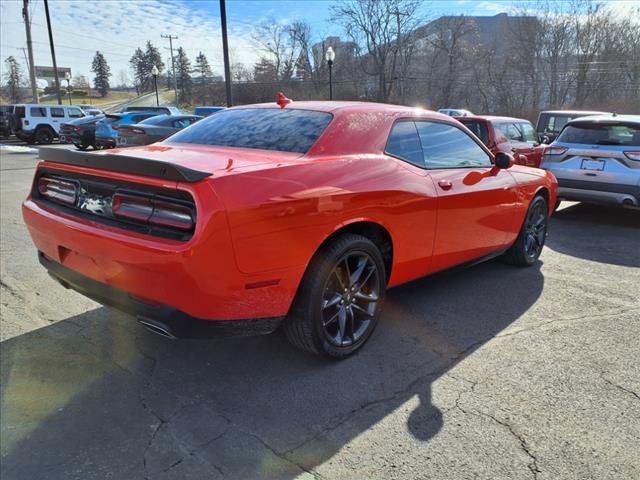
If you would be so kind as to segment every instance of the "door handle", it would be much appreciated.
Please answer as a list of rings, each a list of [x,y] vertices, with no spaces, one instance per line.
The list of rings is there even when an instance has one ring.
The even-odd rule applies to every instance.
[[[440,180],[439,179],[438,184],[443,190],[450,190],[452,187],[452,182],[448,180]]]

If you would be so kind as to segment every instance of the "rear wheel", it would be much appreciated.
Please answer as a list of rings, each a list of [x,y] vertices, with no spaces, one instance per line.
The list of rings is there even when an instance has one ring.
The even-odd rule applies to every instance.
[[[528,209],[523,225],[515,242],[505,254],[504,258],[507,263],[520,266],[529,266],[534,264],[538,260],[545,242],[548,228],[548,206],[546,200],[541,196],[535,196]]]
[[[83,144],[75,144],[75,147],[79,150],[84,151],[88,149],[89,145]]]
[[[289,340],[297,347],[310,352],[337,359],[345,358],[355,352],[367,341],[377,324],[386,288],[386,279],[384,263],[380,251],[373,242],[364,236],[353,234],[346,234],[337,238],[315,256],[306,272],[291,310],[284,324],[284,330]]]
[[[54,139],[54,133],[48,128],[38,128],[35,133],[35,139],[37,143],[42,145],[51,144]]]

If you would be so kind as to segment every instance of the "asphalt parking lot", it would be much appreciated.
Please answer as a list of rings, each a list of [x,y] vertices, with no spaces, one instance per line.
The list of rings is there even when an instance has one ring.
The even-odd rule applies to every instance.
[[[32,153],[1,153],[1,435],[1,479],[309,479],[639,479],[640,471],[640,213],[568,203],[552,218],[547,245],[538,265],[520,270],[494,261],[459,272],[436,275],[390,291],[380,325],[363,352],[343,362],[326,362],[293,349],[279,332],[267,337],[182,341],[170,341],[147,332],[129,318],[60,287],[40,268],[18,208],[28,189],[36,162]]]

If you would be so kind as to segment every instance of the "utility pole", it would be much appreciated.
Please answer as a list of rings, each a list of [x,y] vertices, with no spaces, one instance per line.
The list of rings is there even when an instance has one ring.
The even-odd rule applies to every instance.
[[[232,106],[231,77],[229,60],[226,17],[226,9],[225,0],[219,0],[221,19],[222,35],[223,51],[224,65],[225,77],[226,99],[228,108]]]
[[[172,44],[172,40],[174,39],[178,40],[178,36],[166,35],[161,34],[161,38],[169,39],[170,44],[171,58],[174,86],[175,100],[176,108],[178,104],[177,79],[175,69],[175,63]]]
[[[45,11],[48,30],[49,40],[52,58],[54,73],[56,91],[58,104],[62,106],[62,101],[57,66],[54,46],[52,32],[49,10],[48,4],[48,0],[44,0]]]
[[[389,13],[396,16],[397,27],[396,50],[396,57],[401,54],[401,32],[400,34],[401,27],[400,16],[408,16],[409,13],[401,12],[397,9]],[[399,81],[399,87],[401,98],[401,104],[405,104],[404,73],[405,72],[401,72],[400,78],[396,77]],[[401,69],[405,69],[407,65],[404,65],[404,59],[401,58],[402,65]],[[396,63],[394,59],[394,70]]]
[[[23,8],[22,13],[25,25],[27,42],[28,54],[29,59],[27,63],[29,71],[30,82],[33,100],[35,103],[39,103],[39,100],[35,75],[35,69],[33,59],[33,54],[31,34],[31,25],[29,17],[28,4],[28,0],[23,0]]]

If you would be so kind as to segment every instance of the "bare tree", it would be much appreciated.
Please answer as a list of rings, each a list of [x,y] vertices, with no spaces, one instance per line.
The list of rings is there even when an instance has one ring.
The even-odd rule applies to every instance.
[[[374,76],[377,80],[377,95],[379,101],[388,101],[394,85],[393,79],[397,76],[397,69],[402,48],[406,45],[405,40],[416,27],[418,20],[416,13],[419,2],[415,0],[349,0],[333,7],[334,16],[341,22],[347,34],[360,49],[364,49],[365,54],[362,59],[362,68],[366,74]],[[406,64],[410,64],[410,59],[405,56],[404,60]]]

